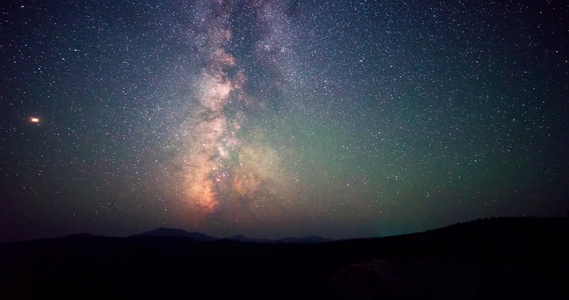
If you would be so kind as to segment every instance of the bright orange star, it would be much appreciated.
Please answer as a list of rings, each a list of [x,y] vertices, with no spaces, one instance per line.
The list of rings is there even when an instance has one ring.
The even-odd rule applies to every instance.
[[[31,117],[30,120],[30,122],[34,123],[38,123],[40,122],[39,118],[35,117]]]

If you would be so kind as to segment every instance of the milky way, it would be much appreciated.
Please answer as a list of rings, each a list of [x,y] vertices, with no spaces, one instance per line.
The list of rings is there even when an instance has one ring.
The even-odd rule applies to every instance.
[[[206,2],[198,3],[194,9],[196,30],[203,35],[203,41],[196,45],[199,59],[203,65],[202,69],[191,84],[194,95],[188,98],[188,116],[181,126],[182,148],[173,163],[181,167],[183,180],[178,186],[182,188],[182,199],[187,205],[180,217],[189,224],[200,225],[204,218],[212,214],[223,214],[225,218],[235,222],[243,222],[252,217],[258,221],[265,219],[275,202],[283,201],[281,195],[287,190],[279,190],[287,176],[278,153],[262,141],[263,130],[260,126],[247,124],[250,110],[264,112],[256,107],[265,105],[263,99],[252,96],[244,88],[247,79],[239,62],[227,49],[227,45],[232,42],[232,31],[229,21],[233,4],[229,2]],[[249,9],[259,19],[270,27],[279,21],[265,20],[265,10],[271,11],[271,3],[245,3],[245,9]],[[260,40],[258,49],[254,51],[254,56],[262,56],[273,43]],[[246,134],[241,131],[241,126],[249,126],[251,133]],[[270,66],[280,66],[275,61]]]
[[[563,216],[569,207],[568,147],[569,7],[560,1],[464,1],[456,3],[424,1],[290,1],[264,0],[138,1],[93,1],[17,2],[1,5],[0,166],[0,241],[87,232],[112,235],[127,235],[158,227],[175,227],[220,236],[242,234],[253,237],[275,237],[314,235],[340,238],[388,235],[417,231],[473,219],[497,216]]]

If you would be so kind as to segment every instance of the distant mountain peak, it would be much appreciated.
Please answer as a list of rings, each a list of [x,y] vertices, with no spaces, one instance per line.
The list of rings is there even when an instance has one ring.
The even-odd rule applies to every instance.
[[[186,235],[189,233],[185,231],[184,230],[175,228],[170,228],[161,227],[145,232],[140,234],[144,234],[148,235],[150,234],[167,235]]]
[[[134,235],[133,237],[181,237],[190,238],[197,241],[210,241],[217,240],[217,238],[206,235],[201,233],[195,232],[188,232],[181,229],[160,227],[155,229],[145,232]]]
[[[62,238],[71,239],[75,239],[90,238],[95,237],[95,235],[88,233],[75,233],[77,234],[73,234],[62,237]]]
[[[226,239],[237,241],[249,241],[253,240],[243,235],[234,235],[236,236],[229,237]]]
[[[206,242],[209,241],[220,240],[219,238],[213,237],[197,232],[188,232],[181,229],[160,227],[155,229],[134,235],[131,237],[176,237],[189,238],[198,241]],[[288,243],[309,244],[313,244],[327,242],[333,240],[315,236],[311,236],[299,238],[293,237],[271,240],[273,239],[256,239],[247,237],[241,234],[225,238],[227,240],[239,242],[265,243],[270,244],[284,244]]]
[[[333,240],[315,236],[304,237],[302,238],[290,237],[278,239],[259,239],[249,238],[243,235],[235,235],[226,239],[241,242],[265,243],[270,244],[288,244],[288,243],[292,244],[296,243],[297,244],[313,244],[327,242]]]
[[[333,241],[332,239],[328,239],[317,236],[309,236],[300,238],[294,237],[289,237],[276,240],[277,243],[291,243],[310,244],[314,244],[328,242]]]

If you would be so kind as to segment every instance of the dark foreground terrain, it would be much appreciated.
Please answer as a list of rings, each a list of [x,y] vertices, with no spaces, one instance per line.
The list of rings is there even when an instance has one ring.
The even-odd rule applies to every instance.
[[[473,221],[421,233],[383,238],[349,240],[320,243],[263,243],[226,240],[211,240],[199,241],[186,236],[136,236],[124,238],[99,237],[86,234],[53,239],[0,245],[0,299],[59,298],[109,298],[212,299],[524,299],[569,299],[569,219],[500,218]]]

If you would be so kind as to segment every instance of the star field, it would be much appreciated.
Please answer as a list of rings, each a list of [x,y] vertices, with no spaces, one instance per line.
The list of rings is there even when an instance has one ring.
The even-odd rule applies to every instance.
[[[563,216],[569,207],[568,101],[569,97],[569,5],[561,1],[458,1],[322,1],[204,0],[196,1],[21,1],[0,5],[0,113],[0,242],[84,232],[109,235],[128,235],[164,225],[219,236],[241,235],[271,238],[314,235],[336,238],[382,236],[412,232],[472,219],[499,216]]]

